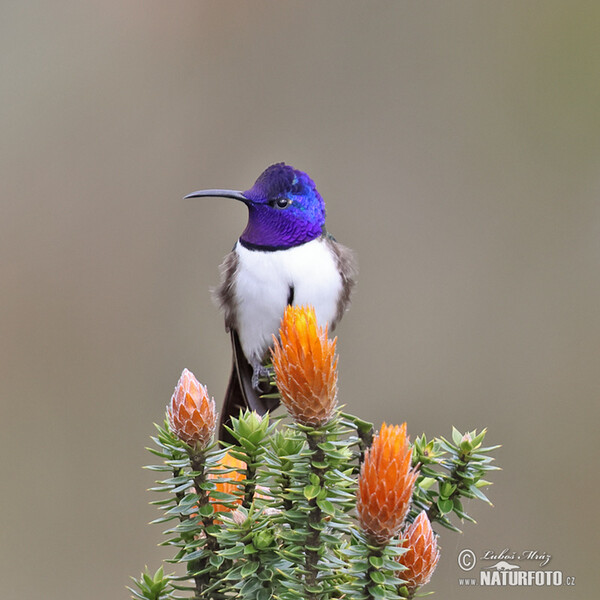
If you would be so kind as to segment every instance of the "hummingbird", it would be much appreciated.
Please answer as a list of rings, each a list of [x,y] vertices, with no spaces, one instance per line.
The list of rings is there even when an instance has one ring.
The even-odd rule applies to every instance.
[[[312,179],[305,173],[281,162],[268,166],[249,190],[206,189],[191,193],[184,198],[223,197],[241,201],[249,209],[247,226],[221,265],[221,283],[213,293],[224,314],[226,331],[230,334],[233,353],[232,370],[226,391],[219,426],[219,439],[234,442],[226,428],[241,409],[249,408],[262,415],[278,406],[279,400],[271,396],[275,389],[265,382],[272,344],[287,305],[310,305],[314,308],[318,322],[333,331],[347,309],[357,273],[356,261],[352,251],[335,240],[325,228],[325,204]]]

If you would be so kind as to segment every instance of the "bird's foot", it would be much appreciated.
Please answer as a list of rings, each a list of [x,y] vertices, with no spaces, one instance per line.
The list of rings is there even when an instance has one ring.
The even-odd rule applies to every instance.
[[[273,376],[274,371],[273,367],[268,367],[261,365],[253,368],[252,383],[252,387],[257,391],[263,393],[264,391],[261,386],[262,383],[269,383]]]

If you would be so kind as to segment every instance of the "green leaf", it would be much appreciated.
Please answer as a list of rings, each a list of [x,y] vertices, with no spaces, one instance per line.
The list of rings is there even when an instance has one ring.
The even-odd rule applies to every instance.
[[[439,509],[442,514],[446,514],[453,511],[454,505],[454,504],[452,500],[448,499],[439,498],[437,502],[437,505]]]
[[[238,496],[224,492],[216,491],[210,493],[211,499],[216,500],[230,502],[235,502],[238,498]]]
[[[219,568],[223,563],[225,559],[222,555],[212,554],[209,559],[210,564],[215,568]]]
[[[458,429],[456,429],[453,425],[452,430],[452,439],[455,445],[459,446],[463,436]]]
[[[318,501],[317,499],[317,504],[322,511],[326,514],[332,516],[334,516],[336,511],[334,506],[333,503],[328,500],[324,499],[319,499]]]
[[[473,448],[472,441],[468,439],[464,439],[460,444],[460,449],[463,453],[468,454],[472,452]]]
[[[336,450],[336,446],[333,443],[329,442],[323,442],[316,445],[325,452],[329,452],[334,451]]]
[[[184,555],[183,560],[187,562],[193,561],[206,556],[207,551],[203,548],[194,551],[189,553],[189,554]]]
[[[317,497],[317,496],[321,490],[320,486],[318,485],[309,485],[305,486],[303,491],[304,497],[308,500]]]
[[[315,461],[311,463],[313,467],[319,469],[324,470],[328,469],[329,466],[326,461]]]
[[[241,567],[236,567],[232,569],[227,572],[226,573],[224,577],[225,580],[240,580],[241,578],[241,571],[242,567],[240,566]]]
[[[440,496],[445,499],[450,497],[452,494],[456,489],[456,484],[453,484],[449,481],[445,481],[440,487]]]
[[[487,428],[484,428],[481,432],[472,439],[472,444],[474,448],[478,448],[481,444],[487,432]]]
[[[272,594],[270,590],[266,588],[261,588],[263,589],[259,590],[256,596],[256,600],[270,600],[271,597],[272,599]]]
[[[314,485],[320,485],[321,480],[320,480],[319,476],[315,473],[311,473],[309,476],[310,483]]]
[[[386,579],[384,574],[382,572],[378,571],[371,571],[369,574],[370,579],[376,584],[384,584]]]
[[[384,560],[383,558],[379,556],[375,556],[371,555],[370,557],[369,555],[369,561],[372,566],[379,569],[383,566]]]
[[[364,572],[368,569],[368,565],[366,561],[358,560],[354,560],[351,564],[351,568],[353,573],[355,573],[361,577],[363,576]]]
[[[430,489],[436,481],[437,480],[432,477],[425,477],[419,481],[418,485],[421,489],[426,490]]]
[[[253,543],[256,548],[260,550],[263,550],[269,547],[273,543],[274,537],[271,531],[267,530],[262,530],[254,535],[253,539]]]
[[[250,561],[252,562],[248,562],[242,567],[241,572],[242,579],[243,578],[247,577],[250,575],[254,573],[258,570],[259,566],[259,562],[257,561]]]
[[[492,504],[491,502],[484,493],[479,490],[475,485],[471,485],[470,487],[469,485],[469,490],[473,496],[491,505]]]
[[[213,515],[214,511],[213,506],[209,503],[204,505],[198,509],[198,513],[203,517],[210,517]]]
[[[380,598],[384,600],[387,598],[388,594],[384,586],[377,584],[369,587],[369,592],[373,598]]]
[[[259,570],[257,575],[259,580],[265,582],[269,582],[273,580],[274,574],[273,570],[267,567],[264,567]]]
[[[218,553],[226,558],[238,558],[242,556],[244,552],[244,545],[239,542],[236,546],[224,549]]]

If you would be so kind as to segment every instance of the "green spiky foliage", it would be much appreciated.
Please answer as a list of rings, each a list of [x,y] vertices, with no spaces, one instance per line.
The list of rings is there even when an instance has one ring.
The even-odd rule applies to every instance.
[[[146,569],[141,575],[139,579],[132,578],[137,589],[131,587],[127,587],[132,594],[132,598],[139,600],[164,600],[171,597],[169,592],[170,576],[165,576],[162,565],[153,575]]]
[[[219,547],[217,537],[220,527],[214,520],[221,514],[215,511],[214,504],[233,509],[237,501],[237,496],[217,491],[214,477],[228,482],[227,471],[220,468],[220,461],[227,452],[215,445],[200,451],[195,450],[179,440],[168,428],[166,419],[163,427],[157,426],[158,435],[152,438],[157,447],[148,449],[163,460],[162,464],[149,466],[150,470],[169,473],[171,476],[158,482],[151,490],[169,495],[152,503],[160,508],[164,514],[152,523],[168,523],[172,526],[164,532],[167,538],[161,545],[171,546],[176,550],[175,557],[169,562],[186,564],[187,570],[186,575],[171,578],[170,588],[193,593],[196,598],[220,597],[215,591],[220,585],[222,561],[218,553]]]
[[[166,524],[164,545],[173,548],[174,555],[170,562],[184,566],[185,574],[165,577],[161,568],[153,576],[146,572],[131,589],[132,597],[143,600],[192,599],[321,600],[346,597],[356,600],[412,598],[405,586],[397,559],[404,551],[400,538],[375,546],[362,533],[355,517],[357,478],[364,453],[374,436],[371,424],[339,411],[329,423],[316,428],[295,424],[278,423],[250,412],[240,414],[229,429],[237,443],[225,449],[215,444],[198,452],[177,439],[166,423],[158,427],[151,452],[161,460],[160,464],[148,467],[163,477],[152,490],[162,496],[153,502],[163,513],[154,523]],[[452,520],[473,521],[463,506],[464,499],[490,502],[481,489],[490,484],[483,476],[495,468],[491,452],[499,446],[483,447],[486,431],[462,433],[454,428],[451,439],[417,437],[412,446],[413,464],[420,466],[407,522],[411,522],[422,509],[426,511],[432,524],[459,531]],[[243,468],[223,468],[221,463],[226,453],[243,462]],[[233,493],[225,492],[219,482],[233,484]]]
[[[484,478],[488,472],[499,468],[491,463],[495,460],[490,454],[501,446],[484,447],[483,443],[487,430],[485,429],[478,434],[476,430],[462,434],[453,426],[451,442],[442,437],[427,441],[425,434],[416,439],[413,445],[413,463],[420,465],[419,474],[414,491],[412,509],[407,517],[411,522],[421,510],[426,510],[431,523],[437,522],[446,528],[458,532],[462,531],[451,521],[452,513],[462,521],[476,522],[466,512],[463,503],[463,499],[478,499],[492,505],[481,489],[492,484]]]

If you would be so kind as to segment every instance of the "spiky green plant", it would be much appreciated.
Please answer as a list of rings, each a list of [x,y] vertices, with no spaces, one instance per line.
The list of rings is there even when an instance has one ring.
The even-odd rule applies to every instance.
[[[248,411],[233,419],[229,430],[236,443],[223,448],[206,436],[214,431],[216,415],[205,391],[188,372],[175,391],[164,425],[158,427],[151,452],[162,461],[148,468],[164,474],[153,490],[162,496],[153,503],[164,513],[154,522],[168,524],[164,545],[174,548],[172,563],[185,565],[185,574],[165,576],[161,568],[153,576],[146,572],[131,589],[134,599],[149,600],[184,598],[203,599],[302,600],[412,598],[420,586],[427,582],[440,557],[432,524],[459,531],[455,521],[473,521],[464,509],[463,499],[489,501],[481,490],[490,483],[484,478],[494,467],[491,452],[499,446],[483,447],[486,431],[452,432],[451,441],[441,438],[427,439],[423,434],[410,444],[405,427],[384,427],[375,435],[371,424],[341,411],[337,401],[335,344],[330,343],[310,311],[289,317],[274,359],[276,378],[287,378],[282,400],[295,422],[276,422]],[[398,519],[389,506],[399,505],[406,517]],[[299,321],[299,330],[291,329]]]

